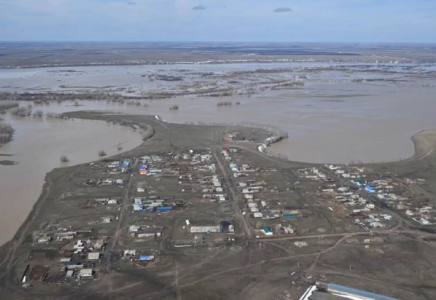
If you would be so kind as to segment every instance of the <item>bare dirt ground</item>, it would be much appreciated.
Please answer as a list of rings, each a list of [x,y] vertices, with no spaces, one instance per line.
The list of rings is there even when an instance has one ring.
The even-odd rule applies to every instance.
[[[427,156],[428,155],[430,155],[434,148],[436,141],[436,130],[425,130],[412,137],[412,141],[414,142],[415,148],[415,153],[412,158],[412,159],[423,158]]]

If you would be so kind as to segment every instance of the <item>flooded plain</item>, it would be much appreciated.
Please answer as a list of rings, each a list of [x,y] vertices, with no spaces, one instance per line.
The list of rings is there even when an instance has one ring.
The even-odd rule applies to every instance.
[[[0,70],[0,92],[78,92],[100,90],[138,97],[154,91],[164,90],[168,92],[228,87],[229,83],[242,86],[229,97],[208,97],[197,94],[178,95],[167,99],[151,100],[141,100],[138,106],[102,101],[80,101],[80,106],[74,106],[72,100],[33,108],[56,113],[79,110],[95,110],[148,115],[159,115],[167,122],[208,124],[213,123],[243,124],[247,122],[272,125],[287,131],[289,138],[269,147],[268,151],[286,155],[290,160],[320,163],[339,163],[385,161],[403,159],[412,156],[414,149],[411,137],[422,130],[436,128],[434,113],[436,109],[436,88],[433,84],[434,66],[417,66],[403,65],[379,66],[375,64],[340,71],[340,66],[329,64],[305,64],[199,65],[85,67]],[[40,193],[45,173],[60,165],[59,159],[60,155],[67,155],[74,164],[98,159],[97,151],[103,149],[110,155],[117,153],[116,147],[119,142],[124,143],[124,149],[133,148],[141,142],[141,136],[130,129],[95,121],[38,120],[30,118],[17,118],[7,115],[5,120],[17,130],[13,141],[0,149],[0,153],[9,153],[15,155],[7,159],[19,161],[15,166],[0,166],[0,203],[4,204],[0,217],[0,224],[4,229],[0,236],[0,244],[9,239],[24,220]],[[298,77],[304,79],[304,86],[275,89],[260,89],[248,94],[243,92],[249,88]],[[167,76],[184,76],[182,81],[165,81],[147,79],[149,74],[163,74]],[[262,72],[253,74],[243,72],[279,68],[295,68],[291,71],[271,73]],[[235,103],[228,106],[216,106],[223,101]],[[179,110],[168,110],[172,105],[178,105]],[[212,78],[202,75],[214,71]],[[371,79],[355,81],[356,78]],[[240,70],[245,71],[235,75]]]

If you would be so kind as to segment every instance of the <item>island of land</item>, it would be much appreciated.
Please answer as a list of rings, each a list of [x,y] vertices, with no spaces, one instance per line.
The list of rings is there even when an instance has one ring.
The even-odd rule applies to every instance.
[[[54,169],[46,175],[43,191],[33,210],[11,241],[0,248],[0,299],[287,299],[305,299],[304,294],[311,292],[311,299],[335,299],[333,295],[322,291],[342,290],[346,286],[399,299],[436,299],[436,213],[434,209],[436,182],[434,145],[436,140],[436,131],[424,131],[414,136],[415,155],[411,158],[393,162],[364,164],[308,164],[266,155],[260,146],[275,135],[266,129],[237,126],[175,124],[164,122],[159,116],[127,115],[81,111],[62,114],[66,118],[99,120],[138,128],[144,136],[144,143],[130,151],[89,163]]]

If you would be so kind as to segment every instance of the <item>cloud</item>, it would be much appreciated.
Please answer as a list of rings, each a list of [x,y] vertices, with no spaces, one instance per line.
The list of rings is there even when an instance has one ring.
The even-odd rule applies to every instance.
[[[194,10],[203,10],[207,9],[204,7],[205,6],[199,5],[192,8]]]
[[[288,7],[280,7],[278,8],[277,8],[273,11],[276,13],[291,12],[292,10]]]
[[[137,3],[133,1],[128,2],[129,5],[136,5]]]

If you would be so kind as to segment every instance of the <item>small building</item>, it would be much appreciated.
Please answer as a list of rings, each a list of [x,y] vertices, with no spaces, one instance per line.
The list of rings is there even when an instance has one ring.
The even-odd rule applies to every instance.
[[[253,215],[254,218],[262,218],[263,216],[264,215],[260,212],[254,212]]]
[[[285,234],[292,234],[294,233],[294,229],[289,225],[289,226],[284,227],[286,226],[284,226],[280,228],[280,231],[284,233]]]
[[[141,204],[133,204],[133,211],[142,211],[144,208],[145,207]]]
[[[375,228],[381,228],[385,226],[379,222],[375,221],[377,222],[374,222],[370,223],[370,227]]]
[[[43,237],[39,237],[37,240],[38,243],[49,243],[51,239],[51,237],[45,236],[41,236]]]
[[[139,258],[140,261],[152,261],[156,258],[154,256],[146,255],[140,255]]]
[[[144,165],[140,167],[139,170],[140,175],[146,175],[148,172],[148,167]]]
[[[286,214],[282,214],[282,217],[285,218],[297,218],[298,215],[297,214],[287,213]]]
[[[127,159],[125,159],[121,164],[121,166],[125,168],[130,166],[131,165],[131,161]]]
[[[131,257],[136,255],[136,250],[124,250],[123,252],[123,256],[127,257]]]
[[[72,277],[74,273],[74,270],[69,270],[67,271],[65,276],[68,278]]]
[[[80,278],[86,279],[90,279],[94,278],[95,273],[94,273],[93,269],[89,268],[83,268],[85,269],[81,269],[79,273]]]
[[[371,193],[375,193],[375,188],[371,186],[366,186],[365,189],[366,191]]]
[[[112,222],[112,218],[110,217],[103,217],[101,220],[101,222],[107,224],[107,223],[111,223]]]
[[[98,252],[89,252],[88,255],[88,259],[89,261],[98,260],[100,259],[100,253]]]
[[[171,206],[160,206],[159,208],[158,206],[156,210],[159,212],[165,211],[169,211],[173,209],[172,208]]]
[[[190,233],[219,233],[221,229],[219,225],[214,225],[212,226],[191,226],[190,229]]]
[[[137,232],[142,228],[139,226],[135,225],[131,225],[129,228],[129,232]]]
[[[375,207],[375,205],[370,203],[368,203],[367,205],[366,203],[366,208],[370,209],[374,209]]]
[[[273,234],[272,228],[267,226],[263,226],[261,229],[261,232],[265,235],[270,236],[274,235]]]

